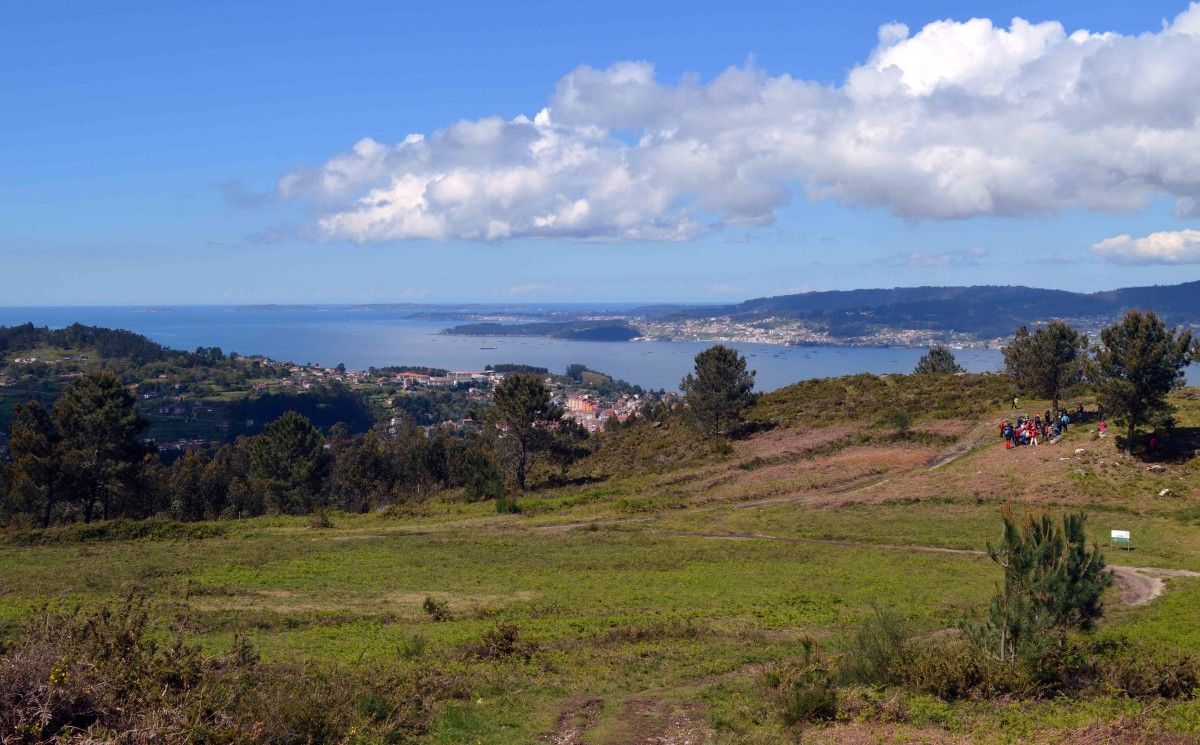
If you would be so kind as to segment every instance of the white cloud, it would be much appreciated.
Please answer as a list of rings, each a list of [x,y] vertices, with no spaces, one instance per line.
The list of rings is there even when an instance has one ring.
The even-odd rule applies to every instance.
[[[1106,239],[1091,246],[1090,251],[1098,258],[1113,263],[1133,265],[1160,264],[1200,264],[1200,230],[1185,230],[1156,232],[1136,239],[1126,234]]]
[[[322,236],[359,241],[386,241],[416,238],[493,240],[534,236],[594,240],[688,240],[709,227],[769,224],[794,192],[885,209],[905,218],[957,219],[985,215],[1031,215],[1069,209],[1120,212],[1137,209],[1155,197],[1174,197],[1178,215],[1197,214],[1200,201],[1200,3],[1194,3],[1159,32],[1134,36],[1066,30],[1057,22],[1031,23],[1015,18],[1006,29],[984,19],[933,22],[913,34],[902,23],[882,26],[877,47],[836,87],[783,75],[771,76],[751,65],[729,69],[707,82],[688,76],[675,84],[660,83],[648,62],[621,62],[604,69],[580,67],[560,79],[545,108],[535,116],[464,121],[390,145],[366,138],[318,168],[296,170],[279,179],[279,196],[308,204]]]

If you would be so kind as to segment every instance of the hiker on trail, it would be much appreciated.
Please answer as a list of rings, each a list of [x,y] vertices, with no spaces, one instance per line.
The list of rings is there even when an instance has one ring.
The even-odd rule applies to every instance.
[[[1106,419],[1102,419],[1098,426],[1098,437],[1102,438],[1106,437],[1107,429],[1108,427]]]
[[[1014,445],[1014,430],[1013,425],[1006,420],[1003,424],[1001,432],[1004,439],[1006,449],[1011,449]]]
[[[1019,401],[1018,397],[1014,397],[1013,400],[1012,407],[1015,411],[1019,406]]]

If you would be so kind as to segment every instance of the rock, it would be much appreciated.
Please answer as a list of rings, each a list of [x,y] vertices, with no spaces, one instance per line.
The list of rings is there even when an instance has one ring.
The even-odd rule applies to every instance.
[[[1073,452],[1077,456],[1081,456],[1086,454],[1086,450],[1082,448],[1078,448]]]
[[[1169,489],[1164,489],[1159,492],[1158,497],[1168,497],[1172,495],[1172,491]]]
[[[1153,464],[1147,468],[1147,472],[1158,474],[1166,472],[1166,467],[1160,464]]]

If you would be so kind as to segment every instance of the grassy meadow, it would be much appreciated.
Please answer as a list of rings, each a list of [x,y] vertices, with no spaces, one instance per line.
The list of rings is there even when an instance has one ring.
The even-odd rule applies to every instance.
[[[1000,510],[1085,509],[1094,538],[1103,545],[1112,527],[1132,530],[1135,550],[1107,552],[1111,564],[1200,571],[1200,462],[1192,452],[1200,423],[1200,392],[1178,393],[1178,447],[1155,473],[1146,462],[1118,457],[1113,440],[1096,440],[1093,424],[1074,428],[1057,444],[1005,452],[995,424],[1011,410],[1011,394],[1001,376],[938,379],[936,386],[904,377],[860,377],[800,384],[763,398],[752,414],[762,430],[730,443],[697,445],[678,422],[625,429],[572,469],[568,486],[540,486],[521,499],[522,514],[498,515],[491,503],[467,504],[453,494],[380,514],[332,514],[332,527],[317,527],[311,518],[276,517],[226,522],[85,531],[73,527],[13,534],[0,542],[0,627],[11,633],[42,607],[95,609],[133,592],[147,597],[159,630],[174,627],[209,655],[222,654],[244,638],[265,661],[418,674],[432,670],[464,683],[464,689],[438,699],[414,741],[441,743],[671,743],[1137,741],[1125,735],[1149,732],[1187,742],[1200,733],[1200,703],[1137,700],[1116,695],[1073,700],[945,702],[933,696],[874,690],[857,691],[862,706],[831,724],[801,728],[787,726],[764,693],[764,673],[775,663],[796,659],[813,640],[822,653],[835,655],[875,606],[890,608],[918,635],[937,635],[983,607],[1000,573],[979,550],[998,534]],[[1172,654],[1200,654],[1200,578],[1173,577],[1160,598],[1130,607],[1112,589],[1099,635],[1132,636]],[[500,629],[516,629],[511,654],[479,654]],[[910,415],[911,432],[896,432],[887,414],[899,406]]]

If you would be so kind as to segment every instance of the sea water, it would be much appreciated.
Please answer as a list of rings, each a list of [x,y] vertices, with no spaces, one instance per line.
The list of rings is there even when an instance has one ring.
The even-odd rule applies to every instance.
[[[476,337],[440,334],[458,321],[412,319],[413,308],[341,306],[206,306],[116,307],[0,307],[0,326],[31,322],[39,326],[63,327],[74,322],[136,331],[164,345],[181,349],[216,346],[227,352],[265,355],[276,360],[332,366],[343,362],[350,370],[395,365],[416,365],[458,370],[478,369],[495,363],[525,363],[560,372],[574,362],[648,388],[674,390],[692,367],[694,355],[714,343],[683,341],[584,342],[535,337]],[[743,343],[731,343],[748,358],[749,367],[757,371],[757,389],[772,390],[799,380],[867,372],[876,374],[911,372],[924,348],[811,346],[801,347]],[[997,371],[1003,366],[1001,352],[991,349],[954,350],[959,363],[972,372]],[[1200,369],[1194,365],[1189,371],[1189,382],[1200,385]]]

